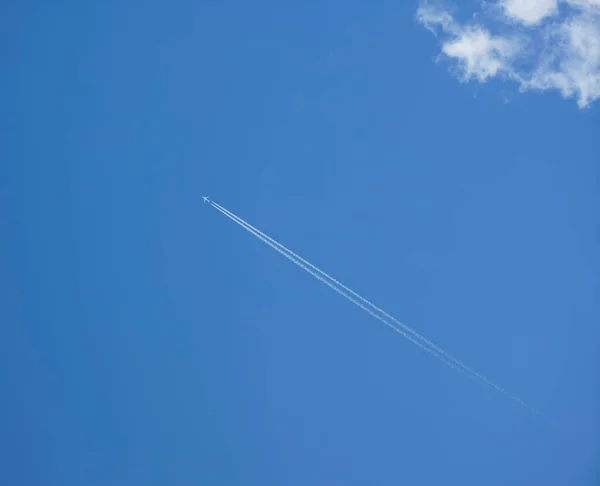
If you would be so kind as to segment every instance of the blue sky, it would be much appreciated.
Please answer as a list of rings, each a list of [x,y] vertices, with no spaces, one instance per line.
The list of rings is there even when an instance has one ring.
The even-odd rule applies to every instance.
[[[0,8],[0,50],[4,67],[0,85],[0,269],[0,483],[15,485],[400,484],[523,485],[597,484],[599,411],[598,217],[599,115],[594,81],[598,65],[568,48],[576,38],[593,55],[599,19],[591,1],[548,2],[545,11],[520,10],[507,1],[486,11],[476,2],[457,2],[436,10],[413,1],[280,3],[128,1],[3,2]],[[492,390],[448,368],[331,291],[200,200],[207,195],[299,253],[543,413],[538,418]],[[539,38],[564,40],[540,46]]]

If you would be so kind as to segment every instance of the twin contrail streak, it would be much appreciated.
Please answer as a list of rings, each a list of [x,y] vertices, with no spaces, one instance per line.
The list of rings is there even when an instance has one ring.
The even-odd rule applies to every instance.
[[[537,414],[537,411],[517,397],[509,393],[480,374],[465,365],[460,361],[413,329],[398,320],[357,293],[264,233],[225,208],[213,201],[208,201],[213,207],[304,270],[345,298],[398,333],[402,335],[425,351],[434,356],[452,368],[465,372]]]
[[[394,324],[424,343],[439,354],[444,356],[447,360],[452,362],[459,368],[486,382],[489,380],[469,368],[460,361],[408,326],[389,314],[336,279],[301,257],[285,246],[278,242],[247,222],[243,220],[220,205],[212,200],[211,204],[216,208],[224,212],[233,219],[245,226],[262,239],[266,239],[293,257],[320,274],[327,279],[359,300],[372,309],[393,322]],[[495,386],[492,382],[487,384]]]
[[[362,309],[388,326],[395,331],[401,334],[426,351],[440,358],[446,362],[440,355],[433,350],[425,346],[411,336],[391,324],[371,310],[362,304],[356,299],[350,296],[317,273],[297,260],[256,232],[242,222],[237,220],[225,210],[213,205],[218,210],[258,238],[277,251],[285,257],[303,269],[323,283]],[[451,363],[446,363],[452,366],[455,366]]]

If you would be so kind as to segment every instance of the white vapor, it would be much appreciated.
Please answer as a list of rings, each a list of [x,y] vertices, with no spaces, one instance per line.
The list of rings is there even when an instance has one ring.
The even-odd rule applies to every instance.
[[[546,17],[555,14],[558,8],[558,0],[500,0],[499,5],[504,9],[505,15],[509,18],[522,23],[528,26],[532,26],[536,24]]]
[[[469,373],[494,387],[496,386],[487,379],[468,367],[460,361],[416,331],[411,328],[377,306],[336,279],[303,258],[294,252],[241,218],[215,202],[211,201],[212,205],[271,246],[274,245],[297,260],[302,263],[302,266],[307,266],[335,285],[361,302],[390,321],[397,327],[410,334],[450,362],[451,362],[458,368]]]
[[[289,253],[282,248],[271,242],[268,237],[263,236],[256,231],[248,224],[224,208],[211,201],[213,207],[268,245],[298,266],[303,269],[323,283],[365,311],[408,339],[427,352],[440,359],[449,366],[460,370],[460,368],[453,363],[447,360],[441,355],[390,323],[354,298],[339,288],[333,283],[295,258]]]
[[[521,91],[534,90],[556,90],[565,98],[575,98],[579,107],[584,109],[600,97],[600,0],[497,0],[486,6],[481,15],[474,15],[471,22],[458,22],[447,9],[423,1],[417,12],[417,20],[433,33],[441,32],[441,54],[453,63],[457,77],[464,82],[474,79],[482,83],[492,78],[506,79],[517,83]]]
[[[480,374],[468,367],[445,351],[408,326],[404,324],[346,286],[278,242],[214,201],[210,201],[211,205],[220,212],[304,270],[329,287],[337,293],[356,305],[421,348],[452,368],[464,372],[488,385],[538,415],[540,413],[517,397],[509,393]]]

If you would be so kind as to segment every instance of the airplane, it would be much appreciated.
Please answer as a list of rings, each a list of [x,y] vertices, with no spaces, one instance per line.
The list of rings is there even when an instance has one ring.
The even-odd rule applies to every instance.
[[[203,198],[204,203],[209,202],[209,197],[205,196],[203,196],[202,200]]]

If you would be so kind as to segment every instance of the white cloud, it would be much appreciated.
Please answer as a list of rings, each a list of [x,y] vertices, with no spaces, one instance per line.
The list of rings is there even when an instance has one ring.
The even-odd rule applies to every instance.
[[[579,107],[584,108],[600,97],[600,29],[597,23],[585,18],[575,18],[560,25],[555,33],[557,46],[554,52],[547,53],[548,60],[542,63],[524,86],[525,88],[540,89],[558,89],[564,97],[576,97]]]
[[[509,18],[528,26],[534,26],[550,15],[554,15],[558,9],[558,0],[500,0],[499,6],[503,8],[505,15]]]
[[[473,77],[484,83],[488,78],[493,77],[506,70],[510,59],[518,47],[509,40],[501,37],[493,37],[484,29],[475,27],[463,30],[451,40],[444,44],[442,50],[445,55],[458,61],[461,65],[463,77],[466,81]]]
[[[506,16],[528,26],[532,26],[538,23],[545,18],[556,13],[558,6],[558,0],[500,0],[499,4],[503,9]]]
[[[594,7],[599,8],[600,8],[600,0],[567,0],[567,1],[571,6],[575,7],[579,7],[585,9],[590,9]]]
[[[493,7],[502,8],[504,13],[503,22],[499,23],[497,18],[474,17],[477,21],[466,23],[457,22],[447,10],[423,4],[417,11],[417,18],[425,27],[434,32],[441,30],[441,52],[456,68],[455,72],[461,81],[476,80],[483,83],[491,78],[508,79],[518,83],[521,90],[557,90],[564,98],[575,98],[580,108],[584,108],[600,98],[600,0],[561,0],[564,6],[559,15],[558,0],[499,0]]]
[[[424,4],[417,11],[417,18],[425,27],[434,32],[436,27],[439,26],[443,28],[446,32],[453,33],[455,32],[456,24],[450,13],[442,9],[434,8]]]
[[[463,26],[457,23],[448,12],[427,6],[423,6],[418,9],[417,16],[420,22],[434,33],[437,26],[450,38],[442,44],[442,51],[447,57],[455,60],[458,64],[458,76],[464,81],[474,78],[481,82],[505,72],[510,65],[510,59],[516,55],[519,49],[519,45],[510,39],[498,36],[492,36],[489,31],[480,26],[474,25]]]

